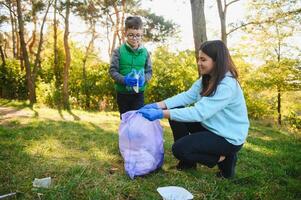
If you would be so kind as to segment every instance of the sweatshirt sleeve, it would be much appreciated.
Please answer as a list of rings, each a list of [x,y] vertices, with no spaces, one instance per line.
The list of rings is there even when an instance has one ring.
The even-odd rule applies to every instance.
[[[112,77],[114,81],[121,84],[125,84],[124,81],[124,76],[119,73],[119,59],[120,57],[119,48],[118,48],[114,50],[112,54],[110,66],[109,71],[110,76]]]
[[[227,106],[231,100],[233,95],[233,91],[230,85],[223,83],[221,83],[217,88],[216,92],[213,96],[207,97],[203,97],[197,102],[193,106],[185,108],[175,109],[170,110],[170,117],[172,120],[186,122],[201,122],[213,116],[213,115]]]
[[[151,58],[149,52],[148,53],[146,61],[144,69],[145,67],[145,81],[148,82],[149,82],[150,78],[151,80],[152,74],[152,65]]]
[[[180,106],[185,106],[196,102],[197,100],[197,98],[201,90],[201,82],[199,78],[193,85],[192,85],[190,89],[186,91],[172,97],[165,100],[164,101],[168,109],[174,108]]]

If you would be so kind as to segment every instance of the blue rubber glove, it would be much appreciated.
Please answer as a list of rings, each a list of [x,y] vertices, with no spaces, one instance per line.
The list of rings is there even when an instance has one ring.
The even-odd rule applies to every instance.
[[[160,108],[157,103],[150,103],[152,104],[147,104],[142,107],[141,109],[160,109]]]
[[[139,82],[139,87],[143,87],[145,82],[145,80],[144,73],[143,75],[139,77],[138,84]]]
[[[143,117],[151,121],[157,120],[158,119],[162,119],[163,117],[163,110],[161,109],[142,109],[138,110],[138,113],[141,113]]]
[[[125,85],[128,86],[132,87],[137,85],[137,79],[134,78],[130,76],[130,75],[129,73],[126,77],[125,75],[124,82],[125,80]]]

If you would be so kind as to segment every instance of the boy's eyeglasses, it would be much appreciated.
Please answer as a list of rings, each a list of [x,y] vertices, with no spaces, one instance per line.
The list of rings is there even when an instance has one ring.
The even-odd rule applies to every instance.
[[[137,34],[136,35],[131,33],[126,36],[131,39],[137,38],[135,39],[141,39],[143,35]]]

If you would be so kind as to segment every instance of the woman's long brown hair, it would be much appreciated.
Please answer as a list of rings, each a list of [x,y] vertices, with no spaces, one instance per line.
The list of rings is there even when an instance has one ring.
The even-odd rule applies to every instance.
[[[202,87],[203,85],[201,92],[200,91],[201,96],[213,96],[215,93],[218,85],[228,71],[231,72],[233,78],[237,79],[238,77],[238,73],[235,66],[229,53],[229,51],[225,44],[220,40],[215,40],[211,41],[207,41],[201,44],[201,46],[199,50],[201,51],[210,57],[215,63],[215,65],[211,74],[211,75],[208,74],[202,75]]]

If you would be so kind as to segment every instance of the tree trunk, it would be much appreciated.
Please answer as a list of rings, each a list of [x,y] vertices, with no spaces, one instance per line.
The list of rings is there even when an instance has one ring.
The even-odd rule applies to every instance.
[[[5,66],[6,64],[5,57],[2,47],[1,43],[0,45],[0,50],[2,62],[0,69],[1,73],[1,82],[3,83],[3,82],[5,79]],[[3,84],[1,84],[0,89],[0,97],[3,98],[5,96],[4,92],[5,88],[4,84]]]
[[[277,99],[278,103],[277,103],[278,119],[278,124],[281,125],[281,119],[282,121],[281,112],[281,88],[279,85],[277,88],[277,94],[278,92]],[[278,49],[277,56],[278,66],[276,67],[280,68],[281,56],[281,42],[282,41],[278,40]],[[276,29],[278,34],[279,34],[278,30],[278,26],[277,25],[277,29]]]
[[[108,24],[109,19],[108,16],[106,19],[106,37],[108,44],[108,55],[111,56],[111,44],[110,38],[109,23]]]
[[[16,36],[15,39],[16,37],[16,54],[17,58],[19,58],[21,54],[20,45],[20,38],[18,30],[19,24],[18,26],[18,21],[15,17],[14,22],[15,29],[14,27]]]
[[[110,58],[115,48],[116,41],[117,35],[117,34],[118,33],[114,32],[112,43],[110,53]]]
[[[115,48],[116,42],[118,31],[115,30],[118,30],[118,24],[115,24],[113,19],[112,18],[110,14],[109,17],[109,18],[112,24],[112,29],[111,29],[112,31],[114,26],[115,28],[115,29],[113,33],[112,45],[111,43],[110,47],[111,45],[111,49],[109,51],[109,56],[111,57],[112,54]],[[116,11],[115,7],[114,5],[115,13]]]
[[[198,56],[200,45],[205,41],[207,41],[206,28],[206,23],[204,9],[204,0],[190,0],[191,5],[192,17],[193,33],[195,49],[195,53],[196,63],[198,60]]]
[[[10,9],[9,8],[10,12],[10,16],[11,26],[12,38],[12,42],[13,46],[12,44],[13,50],[13,57],[16,58],[17,56],[16,50],[16,46],[15,31],[15,23],[14,23],[15,21],[14,16],[12,12],[12,5],[10,1],[9,0],[9,4],[8,5]]]
[[[121,35],[122,43],[126,42],[125,41],[125,36],[124,25],[124,21],[126,9],[126,0],[122,0],[122,11],[121,26],[121,31],[122,37]]]
[[[281,91],[279,87],[278,88],[278,92],[276,93],[278,93],[277,97],[278,101],[277,109],[278,113],[278,124],[281,125],[282,123],[281,124],[282,119],[281,112]]]
[[[116,19],[115,29],[115,33],[114,33],[118,38],[118,43],[120,46],[121,42],[120,29],[120,27],[119,29],[120,25],[120,18],[118,6],[115,2],[113,5],[115,13]]]
[[[4,44],[5,46],[5,41],[4,36],[0,31],[0,55],[1,53],[2,66],[5,66],[6,64],[5,57],[5,53],[3,49]]]
[[[3,51],[5,58],[8,58],[7,54],[7,50],[9,47],[9,41],[8,41],[5,39],[3,50]]]
[[[18,28],[19,25],[17,24],[19,23],[18,20],[15,20],[14,25],[15,23],[16,43],[16,58],[20,60],[20,67],[22,72],[25,68],[24,65],[24,61],[22,51],[20,45],[21,41],[20,43],[20,35],[18,31],[17,32]],[[25,41],[24,42],[25,44]]]
[[[5,66],[6,64],[6,62],[4,52],[1,44],[0,46],[0,55],[1,53],[2,66]]]
[[[32,33],[32,37],[31,38],[28,46],[29,52],[32,56],[33,55],[35,54],[33,50],[34,45],[36,41],[36,33],[37,21],[37,17],[35,16],[33,16],[33,20],[34,28]]]
[[[87,50],[86,53],[84,60],[83,58],[83,92],[85,96],[85,107],[86,109],[90,107],[90,100],[87,90],[86,74],[86,68],[87,54]]]
[[[43,40],[43,31],[46,20],[47,14],[48,16],[49,9],[51,5],[52,1],[49,1],[47,8],[45,12],[41,26],[40,32],[39,41],[38,47],[35,60],[33,72],[33,80],[35,83],[37,74],[38,69],[40,66],[40,56],[42,48]]]
[[[86,49],[85,56],[83,60],[83,82],[85,98],[85,106],[86,108],[90,108],[90,95],[87,89],[86,74],[86,64],[88,57],[88,56],[93,45],[94,41],[96,38],[95,23],[92,22],[91,26],[92,32],[91,39]]]
[[[24,27],[22,13],[20,0],[17,0],[17,7],[18,19],[19,29],[20,43],[22,51],[22,55],[25,63],[26,75],[28,91],[29,91],[29,96],[30,104],[32,105],[36,102],[35,85],[35,84],[32,79],[30,64],[28,56],[28,51],[27,53],[26,45],[24,37]]]
[[[218,9],[220,20],[221,24],[220,22],[221,28],[221,38],[223,42],[224,42],[226,46],[227,44],[227,40],[226,23],[226,19],[227,5],[222,6],[222,4],[221,0],[217,0]],[[227,2],[225,1],[224,1],[225,3]]]
[[[70,0],[67,0],[66,3],[66,10],[65,23],[64,40],[65,58],[65,62],[63,74],[63,101],[64,107],[65,109],[69,109],[69,102],[68,85],[69,71],[71,60],[70,49],[68,41],[69,31],[69,23],[70,5]]]
[[[54,66],[53,71],[54,69],[55,83],[56,88],[58,91],[61,85],[61,79],[59,70],[58,61],[58,56],[57,39],[57,16],[56,18],[57,10],[57,0],[55,0],[54,3],[54,27],[53,25],[54,33],[54,48],[53,46],[54,54]]]

